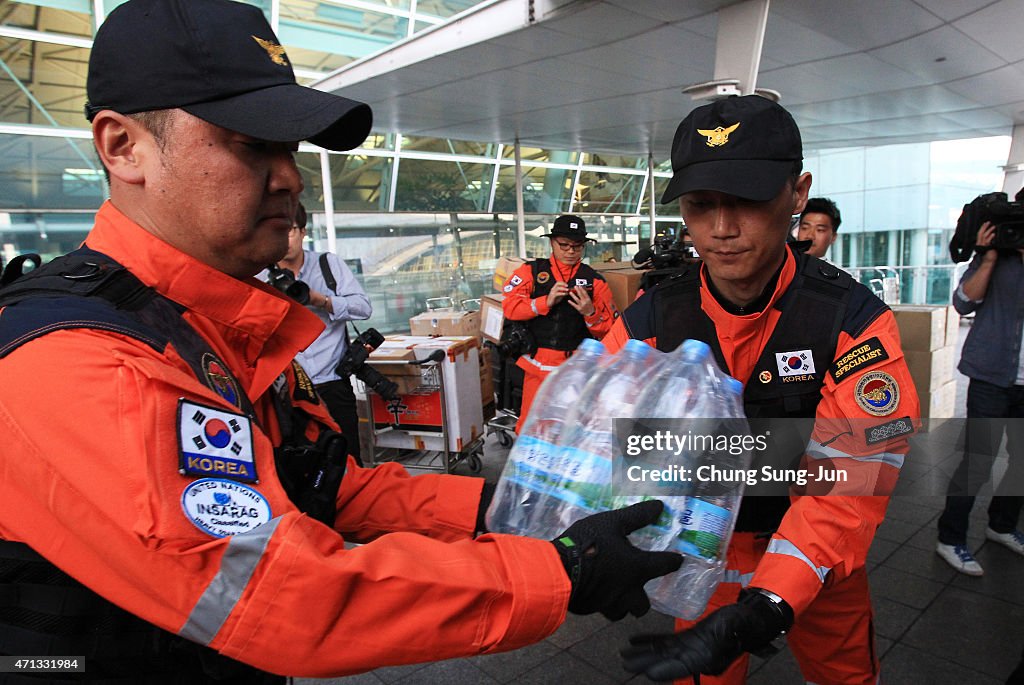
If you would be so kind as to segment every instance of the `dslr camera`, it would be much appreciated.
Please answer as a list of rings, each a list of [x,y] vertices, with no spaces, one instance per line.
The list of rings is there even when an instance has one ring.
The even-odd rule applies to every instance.
[[[499,355],[506,359],[514,359],[524,354],[534,354],[538,347],[535,337],[526,324],[518,321],[506,321],[503,330],[500,342],[495,346]]]
[[[949,246],[950,256],[955,263],[969,260],[977,248],[976,243],[978,231],[983,223],[991,222],[996,230],[991,245],[992,249],[1007,250],[1024,248],[1024,204],[1021,200],[1022,193],[1019,192],[1014,200],[1010,201],[1006,193],[997,192],[980,195],[964,207]]]
[[[310,298],[310,289],[308,285],[302,281],[296,279],[294,274],[290,270],[278,267],[277,264],[268,266],[268,283],[275,288],[303,305],[308,305]]]
[[[651,247],[639,250],[632,259],[633,266],[638,269],[648,269],[655,270],[679,268],[699,258],[693,247],[671,235],[660,235],[653,239]]]
[[[349,342],[345,352],[336,368],[336,373],[340,376],[345,377],[353,375],[360,380],[368,387],[386,400],[395,400],[398,396],[398,385],[366,363],[371,351],[376,349],[386,339],[375,328],[370,328]]]

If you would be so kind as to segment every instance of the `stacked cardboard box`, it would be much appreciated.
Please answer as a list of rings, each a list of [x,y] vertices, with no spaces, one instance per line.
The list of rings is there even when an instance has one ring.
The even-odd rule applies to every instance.
[[[590,265],[605,278],[611,291],[617,309],[621,312],[633,302],[639,289],[641,277],[646,272],[632,268],[631,262],[599,262]]]
[[[892,307],[899,328],[905,359],[920,398],[922,418],[949,418],[954,415],[956,394],[956,346],[959,327],[959,315],[951,306],[896,305]]]
[[[422,313],[410,318],[410,333],[415,336],[467,336],[478,335],[480,327],[480,312],[445,310],[436,310]]]
[[[503,306],[504,294],[485,294],[481,299],[481,307],[479,311],[480,336],[485,340],[496,344],[500,342],[504,321]]]

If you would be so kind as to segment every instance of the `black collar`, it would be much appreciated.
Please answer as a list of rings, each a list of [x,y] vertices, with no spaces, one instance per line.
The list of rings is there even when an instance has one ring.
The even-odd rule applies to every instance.
[[[749,304],[741,306],[729,301],[715,286],[709,273],[707,276],[707,282],[710,292],[726,312],[733,315],[742,316],[761,312],[767,307],[773,295],[781,272],[786,262],[785,258],[769,281],[760,295]]]

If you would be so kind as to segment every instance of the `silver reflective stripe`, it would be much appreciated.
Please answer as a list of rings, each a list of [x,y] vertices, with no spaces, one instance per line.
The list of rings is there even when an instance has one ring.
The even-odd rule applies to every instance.
[[[824,583],[826,576],[832,569],[828,567],[816,567],[812,561],[800,550],[792,543],[783,539],[773,538],[770,542],[767,548],[767,553],[772,553],[786,555],[803,561],[812,569],[822,583]]]
[[[723,577],[722,582],[727,583],[735,583],[744,588],[748,586],[753,576],[753,573],[742,573],[735,569],[726,569]]]
[[[540,316],[540,314],[536,306],[536,300],[531,298],[530,303],[531,309],[535,315]]]
[[[807,447],[807,455],[813,459],[849,459],[864,463],[883,463],[901,469],[904,463],[905,455],[896,453],[883,452],[864,456],[855,456],[829,446],[823,446],[812,441]]]
[[[527,360],[526,361],[541,370],[550,372],[557,368],[557,366],[551,366],[542,364],[536,360],[532,356],[524,355],[520,358]]]
[[[281,519],[278,517],[250,531],[232,536],[222,558],[220,568],[194,607],[187,621],[179,632],[181,636],[207,646],[217,634],[223,624],[234,609],[263,555],[267,545]]]

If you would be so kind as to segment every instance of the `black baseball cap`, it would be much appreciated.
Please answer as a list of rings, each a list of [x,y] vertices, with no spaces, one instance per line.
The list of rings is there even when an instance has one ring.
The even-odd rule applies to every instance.
[[[297,84],[290,61],[260,9],[231,0],[131,0],[112,11],[97,31],[88,64],[86,117],[91,121],[100,110],[108,109],[127,114],[177,107],[220,127],[272,142],[294,142],[306,140],[331,150],[349,150],[364,142],[373,121],[369,105]]]
[[[685,193],[697,190],[713,190],[755,201],[769,201],[777,195],[787,179],[796,169],[795,162],[802,161],[802,143],[798,127],[789,112],[773,101],[756,94],[724,98],[695,109],[681,122],[675,134],[671,155],[673,175],[660,202],[667,203]]]
[[[574,215],[561,215],[555,219],[551,232],[544,235],[551,238],[558,237],[563,237],[578,242],[585,242],[593,239],[588,239],[585,222],[582,218]]]

